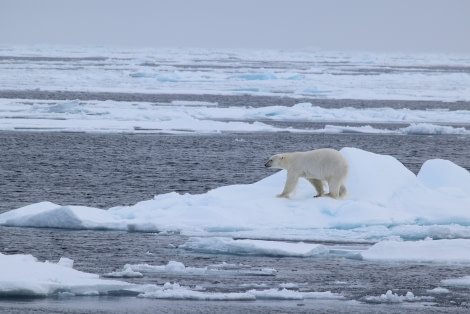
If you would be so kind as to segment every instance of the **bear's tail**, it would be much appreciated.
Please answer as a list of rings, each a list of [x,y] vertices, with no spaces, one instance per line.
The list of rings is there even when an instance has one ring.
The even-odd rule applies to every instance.
[[[348,193],[346,187],[342,184],[340,187],[339,194],[339,198],[344,198]]]

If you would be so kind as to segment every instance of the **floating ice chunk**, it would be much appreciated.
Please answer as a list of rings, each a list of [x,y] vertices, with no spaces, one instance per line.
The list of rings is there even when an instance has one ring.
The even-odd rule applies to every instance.
[[[59,261],[58,260],[57,264],[64,267],[73,268],[74,261],[71,259],[65,257],[61,257]]]
[[[128,265],[126,265],[122,271],[113,272],[109,273],[103,275],[103,277],[114,278],[142,278],[143,276],[143,274],[139,272],[135,271],[130,267],[125,267]]]
[[[388,290],[386,293],[379,296],[367,296],[363,298],[364,301],[372,303],[393,303],[412,302],[431,301],[435,298],[428,296],[416,296],[411,292],[407,292],[406,295],[400,295],[396,293],[393,293],[392,290]]]
[[[166,283],[163,287],[151,285],[138,296],[143,298],[164,299],[193,300],[216,301],[227,301],[272,300],[293,300],[316,299],[336,300],[345,298],[342,295],[329,292],[331,291],[321,292],[302,292],[285,289],[249,290],[245,292],[219,293],[208,292],[197,290],[193,290],[176,284]]]
[[[328,253],[328,249],[324,246],[320,244],[292,243],[273,241],[251,240],[235,240],[231,238],[225,238],[214,237],[210,238],[190,238],[188,242],[180,246],[180,247],[188,250],[206,253],[219,254],[248,255],[275,256],[295,256],[300,257],[313,256],[317,256]]]
[[[326,133],[363,134],[394,134],[417,135],[470,135],[470,130],[468,130],[463,127],[441,126],[428,123],[416,123],[407,127],[396,129],[389,129],[375,128],[369,125],[358,126],[326,125],[323,129],[313,130],[311,132]]]
[[[280,289],[276,289],[272,289],[264,290],[249,290],[247,293],[255,296],[258,300],[262,299],[281,300],[293,300],[316,299],[343,299],[344,297],[338,294],[332,293],[330,291],[322,292],[303,292],[291,290],[284,288]]]
[[[407,127],[399,129],[400,133],[406,134],[421,135],[456,135],[454,134],[461,135],[469,135],[470,131],[463,127],[441,126],[428,123],[419,123],[417,124],[413,124]]]
[[[367,260],[396,261],[421,262],[429,262],[446,263],[450,262],[455,263],[470,263],[470,239],[435,240],[428,239],[419,241],[383,241],[378,243],[361,253],[363,258]]]
[[[291,289],[297,289],[299,288],[298,284],[294,283],[283,283],[279,285],[280,288]]]
[[[166,265],[159,265],[137,264],[126,264],[124,267],[125,271],[127,269],[138,272],[147,273],[164,273],[179,274],[183,274],[202,275],[206,273],[207,268],[200,268],[186,267],[183,263],[175,261],[171,261]]]
[[[390,130],[373,128],[373,127],[369,125],[361,126],[347,126],[329,125],[325,125],[324,129],[320,130],[315,130],[318,132],[333,133],[358,134],[391,134],[396,133]]]
[[[55,228],[72,229],[125,229],[125,225],[114,217],[107,211],[95,208],[82,206],[62,206],[47,202],[40,203],[26,206],[0,215],[0,224],[11,225],[23,227]]]
[[[445,288],[440,287],[436,287],[436,288],[428,290],[427,291],[428,293],[435,294],[449,294],[450,292],[450,290]]]
[[[126,282],[100,279],[98,275],[82,272],[71,268],[72,259],[62,258],[58,264],[47,262],[40,262],[31,255],[4,255],[0,253],[0,296],[20,297],[45,297],[55,295],[66,292],[72,295],[99,295],[119,291],[133,291],[135,286]]]
[[[166,265],[133,264],[126,264],[122,272],[116,272],[116,274],[131,272],[144,273],[162,273],[176,275],[208,275],[206,274],[215,275],[244,275],[267,276],[273,276],[277,273],[275,269],[269,268],[256,269],[248,265],[240,264],[230,264],[226,263],[211,265],[202,268],[192,267],[187,267],[182,262],[171,261]]]
[[[145,291],[137,296],[142,298],[159,299],[188,300],[218,301],[252,301],[257,300],[255,296],[251,294],[242,292],[240,293],[225,293],[205,292],[197,290],[193,290],[189,288],[181,286],[177,283],[167,283],[162,287],[153,285],[148,287]]]
[[[449,279],[443,280],[441,281],[442,285],[449,286],[462,286],[466,287],[470,286],[470,276],[463,276],[465,277]]]

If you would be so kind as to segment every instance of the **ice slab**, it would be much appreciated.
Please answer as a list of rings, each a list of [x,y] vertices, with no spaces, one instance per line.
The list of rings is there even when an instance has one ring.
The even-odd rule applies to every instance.
[[[39,261],[31,255],[5,255],[0,252],[0,297],[38,297],[59,296],[63,294],[72,295],[85,295],[89,296],[98,295],[103,295],[111,293],[124,293],[124,291],[131,292],[135,285],[121,281],[100,279],[98,275],[83,272],[76,270],[71,267],[73,263],[70,259],[62,259],[57,263]]]
[[[362,257],[367,260],[382,261],[419,262],[448,263],[470,263],[470,239],[444,239],[438,240],[426,239],[418,241],[383,241],[376,244],[361,253]]]

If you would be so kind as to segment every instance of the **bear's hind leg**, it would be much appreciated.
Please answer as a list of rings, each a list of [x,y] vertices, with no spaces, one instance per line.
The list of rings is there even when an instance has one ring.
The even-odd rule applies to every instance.
[[[331,197],[335,199],[339,199],[340,197],[341,190],[341,186],[340,182],[334,180],[330,180],[329,182],[328,180],[329,192],[330,193],[326,194],[326,195]]]
[[[318,194],[313,197],[320,197],[324,195],[323,182],[321,180],[315,179],[307,179],[315,188]]]
[[[340,198],[344,198],[347,194],[347,190],[344,184],[341,184],[339,192],[339,196]]]
[[[299,178],[298,176],[290,175],[288,171],[287,176],[287,177],[284,189],[282,193],[276,196],[281,197],[288,198],[290,193],[294,190],[297,184]]]

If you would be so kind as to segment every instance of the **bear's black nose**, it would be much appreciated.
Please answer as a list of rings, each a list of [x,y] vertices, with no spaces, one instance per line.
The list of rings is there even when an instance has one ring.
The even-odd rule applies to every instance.
[[[270,167],[271,166],[271,162],[269,161],[265,163],[265,167]]]

